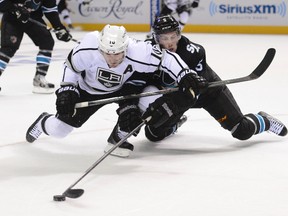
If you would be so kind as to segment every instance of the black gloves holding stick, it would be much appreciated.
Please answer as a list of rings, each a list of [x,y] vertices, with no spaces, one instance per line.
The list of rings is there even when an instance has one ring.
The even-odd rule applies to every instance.
[[[142,117],[144,119],[150,117],[152,118],[147,121],[147,125],[150,125],[156,128],[159,127],[167,121],[174,115],[176,115],[184,111],[185,112],[190,107],[194,105],[200,92],[204,91],[208,86],[207,80],[200,76],[195,72],[193,70],[185,69],[178,76],[177,80],[179,87],[179,91],[180,91],[177,95],[170,97],[172,95],[165,95],[157,99],[155,102],[151,103]]]
[[[72,35],[69,32],[64,26],[59,26],[61,27],[57,27],[55,30],[55,32],[57,39],[62,41],[67,42],[71,40],[72,39]]]
[[[136,104],[123,104],[117,110],[117,114],[119,115],[118,122],[119,127],[121,131],[124,131],[128,133],[130,132],[139,125],[142,121],[140,110]],[[135,136],[140,132],[138,131],[134,134],[133,135]]]
[[[56,102],[56,104],[57,114],[63,116],[64,118],[68,118],[72,117],[75,113],[75,104],[77,103],[79,96],[79,92],[77,88],[73,85],[64,85],[66,86],[61,86],[55,93],[57,97]]]

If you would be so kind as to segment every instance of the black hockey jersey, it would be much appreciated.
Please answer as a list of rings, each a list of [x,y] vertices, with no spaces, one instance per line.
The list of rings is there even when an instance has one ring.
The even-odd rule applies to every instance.
[[[48,19],[51,24],[55,29],[63,26],[60,20],[56,3],[56,0],[4,0],[0,1],[0,11],[4,13],[10,13],[15,5],[21,4],[22,6],[27,8],[30,12],[31,10],[30,16],[32,19],[36,19],[37,20],[42,19],[43,15]]]

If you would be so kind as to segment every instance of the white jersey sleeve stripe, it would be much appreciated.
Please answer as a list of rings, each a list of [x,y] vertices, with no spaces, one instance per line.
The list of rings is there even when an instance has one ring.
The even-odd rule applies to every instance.
[[[127,56],[125,57],[131,61],[141,64],[150,66],[154,66],[157,67],[158,65],[148,63],[139,61],[131,58]]]
[[[166,49],[166,53],[172,56],[177,62],[182,69],[187,68],[187,66],[180,63],[179,60],[175,55],[175,54],[167,50]]]

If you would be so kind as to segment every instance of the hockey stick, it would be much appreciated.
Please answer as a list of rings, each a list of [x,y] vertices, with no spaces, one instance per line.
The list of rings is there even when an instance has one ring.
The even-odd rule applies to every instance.
[[[131,136],[137,131],[145,124],[149,117],[141,123],[133,130],[124,137],[110,149],[102,156],[92,165],[87,169],[83,175],[62,193],[62,195],[54,195],[53,198],[54,201],[65,201],[66,197],[75,199],[81,197],[84,192],[84,190],[82,189],[73,189],[73,187],[77,184],[87,175],[99,164],[109,155],[118,147],[123,143]]]
[[[56,30],[52,28],[49,28],[44,24],[36,20],[30,18],[27,20],[37,25],[45,28],[49,31],[56,32]],[[80,42],[77,40],[73,38],[71,38],[71,41],[75,42],[79,44]]]
[[[236,83],[253,80],[259,78],[267,69],[270,65],[274,58],[276,51],[274,48],[269,48],[266,53],[264,57],[258,66],[256,67],[252,73],[247,76],[231,79],[212,82],[208,83],[208,88],[235,83]],[[150,96],[162,94],[166,94],[178,91],[180,89],[176,88],[169,88],[171,89],[166,89],[153,92],[146,92],[138,94],[133,94],[122,96],[109,98],[98,100],[83,102],[77,103],[74,108],[80,108],[98,105],[111,103],[123,100],[131,99]]]

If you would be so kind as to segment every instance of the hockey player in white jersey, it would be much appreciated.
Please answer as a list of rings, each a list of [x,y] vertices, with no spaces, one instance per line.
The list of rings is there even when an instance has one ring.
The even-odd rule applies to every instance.
[[[194,71],[189,70],[186,64],[177,54],[166,51],[162,51],[158,46],[147,42],[139,41],[129,38],[124,27],[110,25],[106,25],[101,32],[95,31],[87,34],[80,43],[70,53],[67,58],[63,68],[63,77],[60,88],[56,92],[56,105],[57,113],[53,115],[43,112],[28,129],[26,135],[27,142],[34,142],[43,133],[50,136],[58,138],[63,138],[69,134],[73,129],[81,127],[102,105],[94,106],[78,109],[74,108],[76,103],[85,101],[101,99],[134,93],[142,90],[140,85],[146,86],[146,80],[155,70],[160,69],[176,84],[177,76],[179,81],[186,78],[188,74],[195,73],[195,80],[191,84],[191,89],[197,90],[202,83],[198,84],[199,78]],[[189,90],[185,90],[178,93],[187,95],[187,101],[193,102],[194,98],[190,94]],[[132,112],[138,109],[131,106],[125,108]],[[140,116],[133,121],[137,124],[142,121]],[[133,146],[128,143],[127,149],[133,150]],[[116,137],[112,142],[117,142],[122,137]],[[118,110],[118,114],[125,111],[126,110]]]

